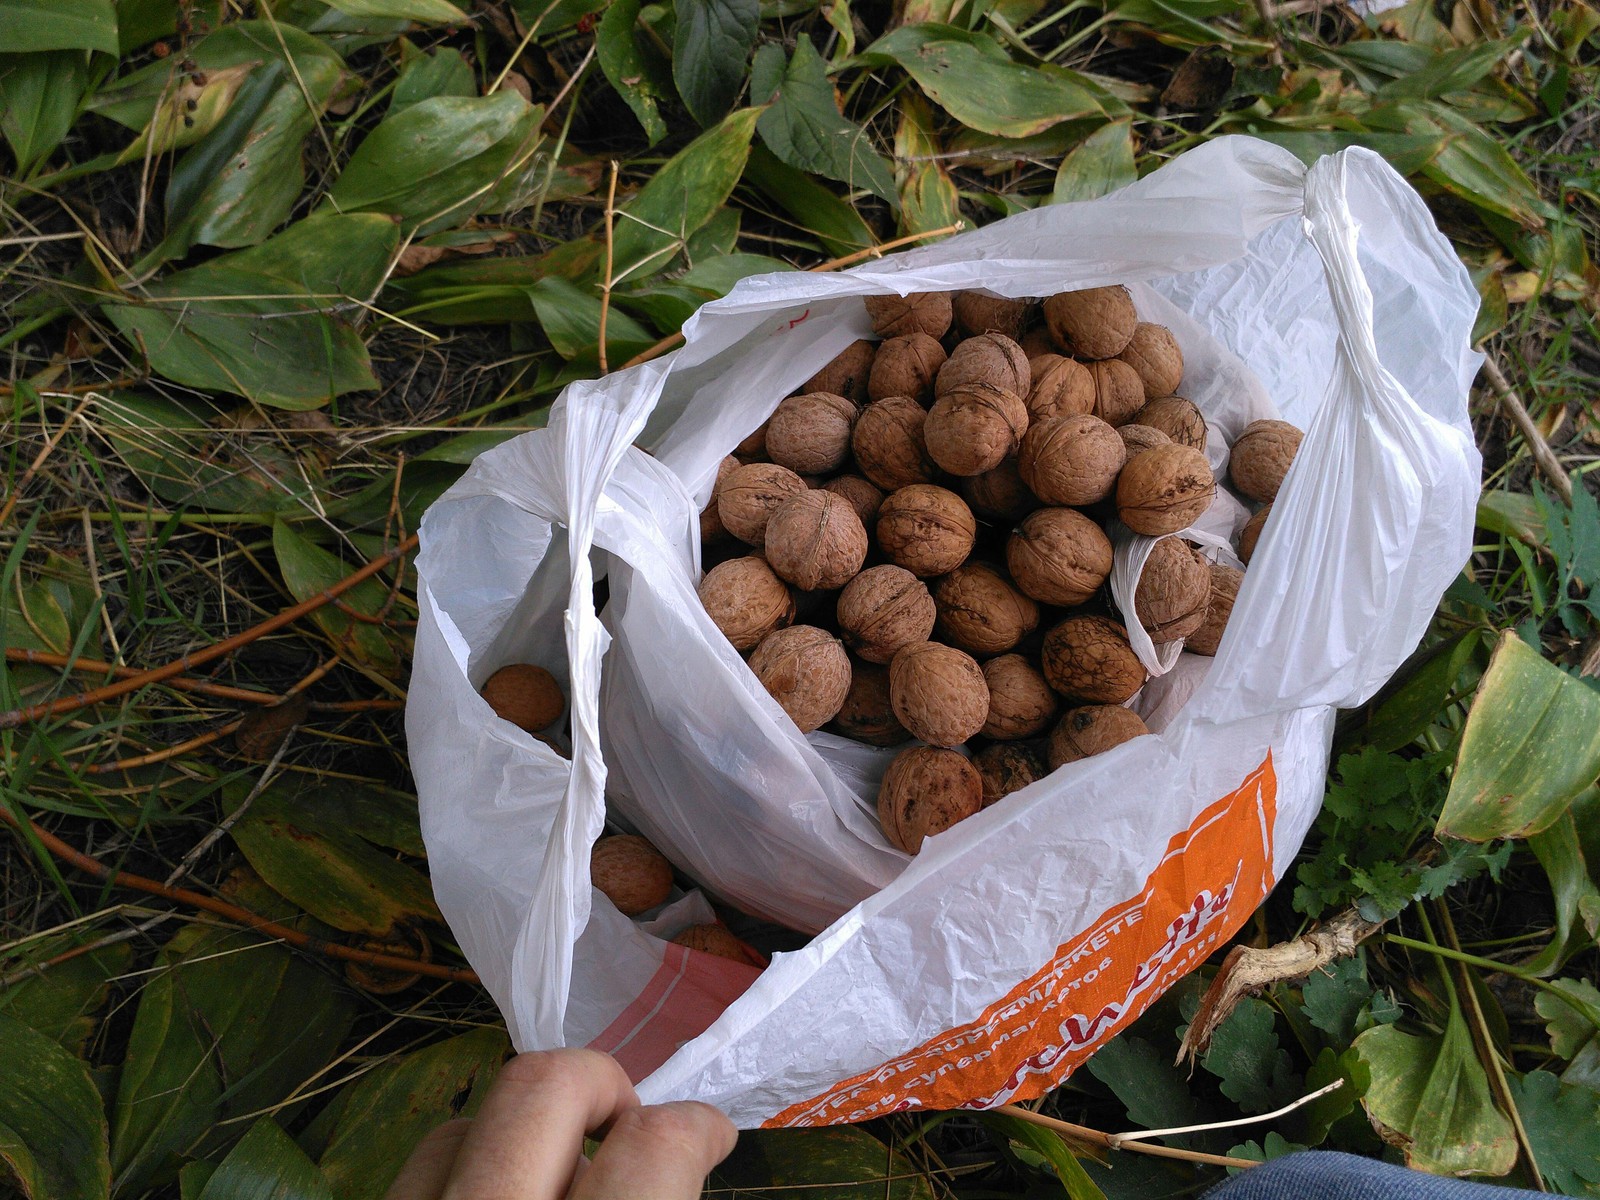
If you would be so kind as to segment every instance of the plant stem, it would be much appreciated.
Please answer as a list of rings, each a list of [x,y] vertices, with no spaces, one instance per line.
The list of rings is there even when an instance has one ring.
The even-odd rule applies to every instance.
[[[1499,961],[1394,934],[1384,934],[1383,938],[1387,943],[1458,961],[1490,971],[1511,976],[1559,998],[1590,1022],[1600,1029],[1600,1010],[1529,972]]]

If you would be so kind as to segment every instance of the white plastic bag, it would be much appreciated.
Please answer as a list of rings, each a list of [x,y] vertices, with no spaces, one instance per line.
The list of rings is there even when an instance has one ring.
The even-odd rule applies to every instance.
[[[455,935],[501,1007],[519,1049],[591,1044],[618,1054],[647,1102],[691,1097],[717,1104],[741,1125],[845,1123],[912,1107],[990,1106],[1047,1091],[1239,927],[1290,864],[1320,803],[1335,707],[1362,704],[1416,645],[1440,595],[1467,556],[1480,467],[1464,404],[1478,361],[1467,339],[1479,301],[1464,270],[1415,193],[1377,155],[1353,149],[1306,167],[1273,145],[1230,137],[1197,148],[1112,197],[1021,214],[968,234],[833,275],[778,274],[749,279],[692,318],[675,355],[566,390],[546,428],[489,451],[426,515],[418,564],[422,612],[406,723],[435,891]],[[913,860],[886,843],[875,820],[876,783],[892,752],[794,728],[698,605],[698,515],[720,460],[794,388],[869,327],[861,295],[979,287],[1019,297],[1129,282],[1142,316],[1171,326],[1186,355],[1186,392],[1211,423],[1214,467],[1248,420],[1278,414],[1307,430],[1216,657],[1162,659],[1138,706],[1157,733],[1060,770],[929,841]],[[600,831],[610,810],[731,904],[818,936],[762,971],[666,943],[654,935],[706,917],[697,893],[641,928],[589,887],[587,850]],[[507,661],[536,661],[555,671],[571,694],[571,762],[492,715],[474,688]],[[1226,540],[1246,514],[1231,500],[1201,518],[1195,537]],[[1125,599],[1143,559],[1138,538],[1121,547],[1114,587]],[[603,572],[610,603],[597,615],[592,585]]]

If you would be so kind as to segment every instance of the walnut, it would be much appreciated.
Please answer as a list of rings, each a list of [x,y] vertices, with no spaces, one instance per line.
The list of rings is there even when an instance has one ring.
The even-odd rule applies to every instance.
[[[1000,572],[985,564],[973,562],[958,567],[942,578],[932,592],[938,615],[937,626],[946,641],[974,655],[999,654],[1013,647],[1038,625],[1039,611],[1036,603],[1016,589]]]
[[[481,694],[497,716],[530,733],[536,733],[555,723],[565,712],[566,700],[559,683],[549,671],[534,664],[516,663],[501,667],[488,678],[481,689]]]
[[[733,453],[739,461],[746,463],[762,461],[766,460],[766,436],[771,418],[748,435],[735,447]]]
[[[976,522],[965,502],[953,492],[930,484],[915,484],[890,493],[881,508],[876,532],[880,549],[893,562],[922,577],[941,575],[960,565],[971,552],[976,536]]]
[[[748,946],[722,925],[715,923],[693,925],[677,933],[670,939],[672,943],[719,957],[750,965],[760,965]]]
[[[864,404],[868,397],[867,384],[877,349],[875,342],[862,339],[851,343],[834,359],[815,374],[799,389],[801,393],[825,392],[842,396],[859,404]]]
[[[1249,564],[1256,550],[1260,536],[1274,506],[1269,503],[1252,515],[1240,532],[1237,544],[1237,553],[1242,562]]]
[[[976,290],[956,292],[953,299],[953,313],[957,326],[969,336],[997,332],[1013,339],[1017,338],[1025,327],[1032,313],[1034,302],[1026,299],[1011,299]]]
[[[911,737],[894,714],[890,699],[889,674],[887,667],[873,663],[853,661],[851,685],[843,704],[829,726],[831,731],[865,744],[882,747],[898,745]]]
[[[835,471],[844,464],[850,453],[851,435],[858,413],[857,405],[844,397],[828,393],[809,393],[784,399],[772,415],[767,432],[766,454],[774,462],[801,474],[820,474]]]
[[[842,636],[849,647],[870,663],[888,663],[903,646],[927,640],[932,632],[937,614],[936,605],[925,584],[909,571],[899,566],[887,564],[868,568],[846,584],[838,599],[836,613]]]
[[[711,496],[706,506],[700,513],[700,530],[702,542],[712,542],[726,535],[727,531],[723,524],[717,507],[718,493],[723,482],[731,472],[741,465],[736,457],[728,455],[719,464]]]
[[[1044,777],[1048,772],[1043,758],[1037,750],[1030,746],[1014,742],[1002,742],[985,747],[972,757],[972,764],[979,774],[982,787],[982,807],[987,808],[1006,796]]]
[[[718,512],[725,527],[742,541],[758,546],[764,545],[766,528],[771,515],[789,499],[806,492],[807,486],[798,474],[785,467],[769,463],[756,463],[739,467],[725,478],[718,492]]]
[[[786,501],[772,516],[767,527],[765,543],[767,561],[781,578],[805,591],[825,590],[843,587],[860,571],[868,550],[867,533],[854,509],[841,497],[820,489],[807,491]]]
[[[935,642],[922,642],[903,647],[889,663],[891,702],[896,716],[912,735],[931,745],[949,747],[961,744],[981,730],[988,716],[989,696],[983,674],[975,659],[961,650]]]
[[[1097,392],[1093,375],[1082,363],[1050,352],[1029,360],[1031,389],[1026,398],[1031,421],[1037,422],[1054,417],[1093,413]]]
[[[842,705],[850,687],[851,671],[848,655],[838,639],[825,630],[812,626],[798,625],[776,631],[761,641],[749,658],[750,669],[803,733],[809,733],[833,718]]]
[[[698,589],[700,601],[713,621],[737,651],[749,650],[775,630],[788,625],[795,617],[795,603],[789,589],[765,560],[751,556],[729,560],[716,566],[703,577]]]
[[[591,847],[590,868],[592,885],[609,898],[623,915],[634,916],[665,903],[670,897],[673,884],[671,863],[646,838],[630,835],[611,835],[599,838]]]
[[[956,346],[940,369],[934,384],[934,396],[942,396],[951,391],[973,383],[990,384],[1021,396],[1027,396],[1031,386],[1031,375],[1027,357],[1016,342],[1000,333],[988,333],[968,338]]]
[[[1042,603],[1061,606],[1079,605],[1090,598],[1108,579],[1114,560],[1112,545],[1103,530],[1085,515],[1068,508],[1044,508],[1031,513],[1010,536],[1006,552],[1008,570],[1018,587],[1027,595]]]
[[[927,292],[905,295],[878,295],[865,297],[865,306],[875,331],[882,337],[891,338],[914,333],[922,333],[937,339],[942,338],[949,329],[952,321],[952,300],[949,292]]]
[[[1204,454],[1197,450],[1173,443],[1146,450],[1130,458],[1116,484],[1116,501],[1119,518],[1133,531],[1150,536],[1158,536],[1187,528],[1206,511],[1215,495],[1215,480]]]
[[[1035,324],[1026,329],[1017,341],[1029,358],[1030,362],[1035,358],[1045,354],[1057,354],[1057,348],[1047,326],[1043,324]]]
[[[1120,353],[1131,339],[1138,322],[1131,296],[1125,287],[1115,285],[1056,294],[1043,301],[1043,312],[1055,343],[1063,352],[1076,357],[1092,359],[1108,359]]]
[[[1167,395],[1149,401],[1134,416],[1133,423],[1161,430],[1170,441],[1204,452],[1207,440],[1207,424],[1198,407],[1184,397]]]
[[[1096,387],[1095,415],[1115,427],[1131,421],[1146,401],[1143,383],[1129,365],[1116,358],[1089,363],[1087,367]]]
[[[1053,770],[1063,765],[1105,752],[1123,743],[1151,732],[1140,717],[1130,710],[1114,703],[1075,708],[1066,712],[1050,736],[1047,749],[1049,766]]]
[[[1119,352],[1118,357],[1132,367],[1140,377],[1147,398],[1169,396],[1176,392],[1183,378],[1184,363],[1182,352],[1168,328],[1157,324],[1141,322],[1136,327],[1127,345]]]
[[[962,495],[975,512],[1000,521],[1016,521],[1038,507],[1038,500],[1026,486],[1018,469],[1016,459],[1012,455],[993,469],[961,480]]]
[[[1131,422],[1116,428],[1118,433],[1130,458],[1141,451],[1155,446],[1169,444],[1172,440],[1164,431],[1145,425]]]
[[[884,496],[883,492],[863,477],[855,475],[843,475],[825,482],[821,488],[846,500],[856,512],[864,527],[868,529],[874,528]]]
[[[1145,682],[1148,673],[1129,643],[1125,628],[1109,618],[1094,616],[1069,617],[1046,634],[1041,656],[1044,675],[1058,693],[1093,703],[1119,704],[1133,696]]]
[[[885,773],[878,795],[878,815],[886,837],[892,845],[912,855],[919,851],[925,838],[937,834],[982,809],[982,783],[977,771],[967,759],[954,751],[925,746],[908,748],[895,757]]]
[[[1234,485],[1239,491],[1253,500],[1269,503],[1274,500],[1302,440],[1302,431],[1287,422],[1272,420],[1259,420],[1248,424],[1231,448],[1229,470]]]
[[[924,429],[927,452],[936,464],[956,476],[971,476],[992,469],[1015,451],[1028,426],[1028,414],[1024,403],[1014,392],[988,384],[973,382],[945,391],[929,410]]]
[[[868,381],[868,394],[874,401],[893,396],[909,396],[923,404],[931,402],[935,377],[946,360],[946,352],[937,339],[922,333],[912,333],[904,336],[891,338],[880,344]]]
[[[1144,565],[1136,587],[1133,606],[1143,627],[1154,643],[1160,644],[1186,638],[1204,623],[1210,588],[1210,576],[1205,558],[1180,539],[1168,536],[1156,543]]]
[[[1109,496],[1125,463],[1126,451],[1115,429],[1095,416],[1081,414],[1047,420],[1031,427],[1023,438],[1018,457],[1019,469],[1026,484],[1047,505],[1087,505]]]
[[[1043,732],[1053,718],[1058,708],[1057,698],[1041,672],[1021,654],[1000,655],[983,664],[983,672],[990,695],[989,714],[981,731],[985,737],[1008,741],[1032,737]]]
[[[915,400],[906,396],[894,396],[870,404],[858,418],[852,437],[852,446],[857,463],[866,477],[878,487],[891,491],[916,483],[926,483],[934,478],[937,468],[927,454],[925,440],[926,410]]]
[[[1231,614],[1245,573],[1235,568],[1220,564],[1209,564],[1209,588],[1204,620],[1198,629],[1187,637],[1184,649],[1207,656],[1215,656],[1227,623]]]

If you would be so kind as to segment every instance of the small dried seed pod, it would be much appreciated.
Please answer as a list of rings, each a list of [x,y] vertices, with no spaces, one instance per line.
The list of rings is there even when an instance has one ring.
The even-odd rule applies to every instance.
[[[1011,649],[1039,624],[1039,611],[1036,603],[1018,590],[998,571],[986,564],[973,562],[959,566],[941,579],[932,592],[938,614],[937,627],[946,641],[974,655],[995,655]]]
[[[868,547],[867,533],[854,509],[841,497],[820,489],[807,491],[786,501],[772,516],[767,527],[765,543],[767,561],[781,578],[805,591],[827,590],[841,587],[855,577],[864,562]]]
[[[975,767],[964,757],[954,751],[925,746],[906,749],[891,762],[881,784],[878,799],[878,815],[888,842],[909,854],[917,854],[925,838],[938,834],[982,808],[982,782]]]
[[[726,528],[741,540],[756,546],[764,545],[767,524],[774,512],[788,500],[809,490],[800,476],[790,469],[772,463],[756,463],[739,467],[725,478],[718,492],[718,512]]]
[[[1039,355],[1029,361],[1031,388],[1026,400],[1031,422],[1039,422],[1050,418],[1093,413],[1097,392],[1094,376],[1084,365],[1070,358],[1051,353]]]
[[[903,647],[889,663],[891,702],[896,716],[912,735],[931,745],[951,747],[964,742],[981,730],[988,716],[989,698],[984,676],[977,662],[963,651],[935,642],[924,642]]]
[[[937,468],[927,453],[925,439],[926,410],[915,400],[906,396],[893,396],[870,404],[858,418],[852,437],[852,446],[857,463],[866,477],[878,487],[890,492],[913,484],[930,482],[935,476]]]
[[[823,474],[839,469],[849,458],[852,432],[858,413],[857,405],[844,397],[827,393],[810,393],[787,398],[780,403],[769,422],[766,447],[770,460],[803,475]]]
[[[1113,547],[1103,530],[1089,518],[1069,508],[1043,508],[1029,515],[1010,536],[1006,553],[1008,570],[1021,591],[1045,605],[1070,606],[1084,603],[1106,582],[1114,562]]]
[[[880,511],[877,529],[878,546],[892,562],[922,577],[941,575],[962,564],[970,553],[976,538],[976,522],[965,502],[952,491],[929,484],[916,484],[898,489],[887,497]]]
[[[631,835],[610,835],[599,839],[591,846],[591,884],[608,897],[622,914],[634,916],[665,903],[671,894],[673,879],[671,863],[645,838]]]
[[[764,422],[755,430],[744,438],[734,449],[733,454],[740,461],[746,463],[766,461],[766,439],[770,418],[768,422]]]
[[[536,733],[555,723],[565,711],[566,700],[559,684],[549,671],[534,664],[518,663],[508,665],[495,671],[483,685],[480,693],[496,715],[530,733]]]
[[[803,733],[809,733],[831,720],[840,709],[849,690],[851,671],[848,655],[839,640],[827,631],[811,626],[794,626],[772,633],[757,646],[749,660],[750,669]]]
[[[703,543],[712,542],[726,535],[727,531],[721,520],[717,505],[719,491],[723,482],[729,474],[740,466],[738,459],[730,455],[725,457],[719,464],[711,496],[706,507],[700,512],[700,531]]]
[[[1010,741],[1036,736],[1047,728],[1058,708],[1057,698],[1042,674],[1021,654],[1005,654],[990,660],[982,666],[990,697],[989,714],[981,731],[983,735],[997,740]]]
[[[1015,341],[1001,333],[988,333],[967,338],[956,346],[940,369],[934,384],[934,396],[942,396],[951,391],[974,383],[994,385],[1019,396],[1027,396],[1031,387],[1031,375],[1027,357]]]
[[[1013,742],[1001,742],[987,747],[975,754],[971,762],[979,774],[982,786],[982,804],[985,809],[1007,795],[1023,788],[1045,776],[1047,769],[1042,756],[1033,747]]]
[[[1141,322],[1136,326],[1128,343],[1119,353],[1118,358],[1132,366],[1141,379],[1146,396],[1151,399],[1172,395],[1182,382],[1184,365],[1183,356],[1175,338],[1167,328],[1157,324]]]
[[[1206,511],[1215,496],[1216,483],[1204,453],[1175,443],[1150,449],[1133,456],[1127,463],[1117,481],[1116,500],[1119,518],[1134,532],[1154,536],[1178,532],[1188,527]]]
[[[1023,401],[1011,391],[985,383],[968,383],[945,392],[929,410],[924,429],[927,452],[936,464],[953,475],[968,476],[980,474],[997,466],[1014,452],[1028,427],[1028,414]]]
[[[1200,554],[1176,537],[1165,537],[1155,544],[1141,572],[1134,596],[1134,608],[1144,629],[1154,643],[1161,644],[1186,638],[1203,624],[1210,592],[1210,575],[1207,562]]]
[[[924,292],[904,296],[892,295],[867,296],[863,299],[874,329],[881,337],[892,338],[914,333],[922,333],[937,339],[942,338],[949,329],[952,321],[952,301],[950,292]]]
[[[1234,485],[1239,491],[1253,500],[1268,503],[1274,500],[1304,436],[1298,428],[1286,422],[1274,420],[1259,420],[1248,424],[1231,448],[1229,470]]]
[[[1150,400],[1132,418],[1135,424],[1161,430],[1172,442],[1202,451],[1206,449],[1207,429],[1204,417],[1193,403],[1181,396],[1169,395]]]
[[[1109,750],[1134,738],[1151,732],[1140,717],[1129,709],[1113,704],[1074,708],[1065,713],[1049,738],[1047,752],[1051,770]]]
[[[850,504],[866,529],[874,528],[884,496],[883,492],[863,477],[855,475],[843,475],[825,482],[821,489],[839,496]]]
[[[754,966],[751,953],[745,943],[723,926],[715,923],[692,925],[670,938],[672,943],[719,957]]]
[[[1115,427],[1133,420],[1146,401],[1143,385],[1132,368],[1117,358],[1087,364],[1096,389],[1094,414]]]
[[[1017,462],[1025,484],[1046,504],[1079,506],[1093,503],[1110,495],[1127,456],[1122,440],[1109,424],[1092,415],[1075,415],[1050,419],[1030,428],[1022,440]]]
[[[795,614],[795,601],[789,589],[764,559],[750,556],[729,560],[717,565],[703,577],[698,589],[699,599],[714,623],[734,647],[742,652],[755,646],[772,632],[791,623]]]
[[[1240,532],[1237,545],[1237,553],[1242,562],[1249,564],[1257,547],[1258,542],[1273,506],[1269,503],[1252,515]]]
[[[1062,352],[1075,357],[1093,359],[1108,359],[1121,352],[1131,339],[1138,322],[1131,296],[1125,287],[1115,285],[1056,294],[1044,300],[1043,311],[1053,339]]]
[[[838,734],[869,745],[884,747],[898,745],[911,737],[894,714],[890,698],[889,673],[885,666],[864,662],[853,662],[851,685],[844,702],[828,728]]]
[[[1145,682],[1147,671],[1129,643],[1125,628],[1119,623],[1103,616],[1068,617],[1046,635],[1041,654],[1043,671],[1052,688],[1064,695],[1092,703],[1120,704],[1134,695]]]
[[[877,348],[876,343],[861,339],[850,344],[837,356],[808,380],[800,389],[801,393],[825,392],[842,396],[858,404],[864,404],[868,399],[867,385]]]
[[[1129,423],[1116,428],[1123,441],[1128,457],[1155,446],[1169,444],[1172,440],[1165,432],[1143,424]]]
[[[845,585],[838,599],[836,613],[841,633],[847,645],[863,658],[873,663],[888,663],[903,646],[928,640],[937,618],[936,605],[926,585],[908,570],[890,563],[866,569]]]
[[[868,381],[868,394],[874,400],[908,395],[924,405],[932,400],[934,380],[946,360],[946,352],[937,339],[921,333],[888,339],[879,346]]]
[[[957,327],[969,337],[996,331],[1012,339],[1018,338],[1032,314],[1034,302],[1026,299],[1009,299],[978,290],[956,292],[953,299],[953,311]]]
[[[1037,507],[1039,502],[1023,481],[1014,456],[1006,459],[991,470],[961,479],[962,495],[975,512],[1000,521],[1017,521]]]
[[[1186,638],[1184,649],[1206,656],[1215,656],[1234,605],[1245,573],[1235,568],[1220,564],[1209,564],[1209,590],[1204,620],[1198,629]]]

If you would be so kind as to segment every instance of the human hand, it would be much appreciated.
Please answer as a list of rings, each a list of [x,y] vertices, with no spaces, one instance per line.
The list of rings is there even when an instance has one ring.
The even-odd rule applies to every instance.
[[[643,1107],[621,1067],[608,1055],[584,1049],[521,1054],[504,1065],[476,1117],[448,1122],[428,1134],[409,1157],[385,1197],[390,1200],[696,1200],[707,1173],[732,1150],[737,1134],[732,1122],[711,1106],[687,1101]],[[602,1139],[592,1162],[581,1157],[585,1134]]]

